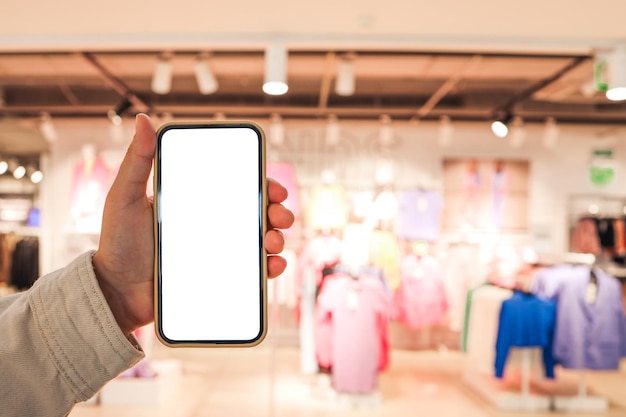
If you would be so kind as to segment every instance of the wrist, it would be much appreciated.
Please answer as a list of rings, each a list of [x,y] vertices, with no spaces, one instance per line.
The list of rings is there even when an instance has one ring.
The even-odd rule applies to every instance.
[[[92,257],[92,266],[98,283],[104,297],[118,325],[125,336],[128,337],[138,328],[132,324],[125,306],[124,296],[115,286],[111,284],[114,272],[107,269],[101,259],[97,251]]]

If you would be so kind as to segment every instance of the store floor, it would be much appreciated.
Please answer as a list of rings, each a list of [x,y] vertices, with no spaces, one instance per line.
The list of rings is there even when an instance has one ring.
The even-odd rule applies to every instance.
[[[181,368],[178,382],[168,389],[169,399],[157,405],[140,405],[81,404],[71,413],[70,417],[161,417],[211,417],[256,416],[262,417],[401,416],[455,417],[513,417],[530,416],[543,417],[565,415],[557,412],[507,412],[498,410],[463,381],[464,358],[461,353],[449,351],[435,352],[392,351],[392,366],[380,377],[380,401],[377,405],[370,402],[356,409],[332,395],[326,380],[317,376],[302,376],[299,371],[299,351],[294,348],[275,348],[269,343],[253,349],[169,349],[157,346],[152,354],[159,363],[179,364]],[[609,417],[626,417],[626,366],[620,372],[590,374],[587,378],[589,390],[610,400],[610,410],[602,413],[582,413],[567,414],[582,417],[600,416]],[[566,389],[576,390],[576,375],[560,375]]]

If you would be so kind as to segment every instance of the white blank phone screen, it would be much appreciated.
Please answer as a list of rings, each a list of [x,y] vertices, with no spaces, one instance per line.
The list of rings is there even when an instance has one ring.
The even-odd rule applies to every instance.
[[[263,265],[261,209],[262,200],[261,161],[261,139],[259,134],[250,127],[186,127],[165,130],[160,139],[159,160],[158,213],[160,232],[160,303],[161,335],[173,342],[228,342],[241,343],[254,340],[260,336],[264,320],[262,312]]]

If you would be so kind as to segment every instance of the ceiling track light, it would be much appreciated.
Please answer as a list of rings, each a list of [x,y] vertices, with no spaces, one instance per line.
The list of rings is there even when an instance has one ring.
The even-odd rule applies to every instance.
[[[172,66],[171,62],[172,54],[168,53],[165,53],[159,56],[155,64],[151,85],[152,91],[157,94],[167,94],[171,91],[172,77]]]
[[[52,122],[50,114],[47,112],[42,112],[40,122],[40,130],[45,139],[49,142],[55,142],[58,138],[58,134],[54,125]]]
[[[379,144],[383,147],[388,147],[393,143],[394,135],[392,124],[392,120],[391,120],[390,116],[385,114],[380,117],[380,125],[381,123],[379,134]]]
[[[504,116],[493,121],[491,125],[491,129],[494,134],[495,135],[500,138],[504,138],[508,135],[509,131],[509,124],[512,119],[512,114],[507,112]]]
[[[110,109],[107,114],[112,123],[117,126],[121,125],[122,121],[122,115],[128,110],[132,107],[132,103],[126,98],[113,109]]]
[[[282,95],[288,92],[287,75],[287,68],[288,52],[284,45],[276,43],[269,46],[265,52],[265,77],[263,87],[263,91],[269,95]]]
[[[443,147],[449,146],[451,142],[454,129],[452,122],[449,116],[445,115],[440,117],[439,125],[438,140],[439,145]]]
[[[339,124],[338,119],[336,115],[329,115],[327,120],[326,131],[326,144],[331,147],[335,146],[339,143],[341,134],[341,128]]]
[[[199,55],[194,67],[195,76],[198,87],[201,94],[206,95],[212,94],[218,90],[218,83],[210,64],[210,54],[206,53],[203,53]]]
[[[39,184],[43,179],[43,175],[42,171],[31,165],[30,165],[26,167],[26,173],[28,177],[33,184]]]
[[[285,131],[281,116],[276,113],[271,115],[269,134],[269,142],[275,146],[279,146],[283,144],[285,139]]]
[[[511,120],[510,139],[510,145],[514,148],[518,148],[522,146],[525,140],[526,135],[526,131],[523,120],[521,116],[516,116]]]
[[[354,94],[355,90],[355,84],[354,61],[355,57],[354,54],[348,54],[340,58],[337,68],[337,76],[335,86],[335,91],[337,95],[344,96],[350,96]]]
[[[8,169],[12,174],[14,178],[19,179],[23,178],[26,173],[26,168],[16,159],[13,158],[8,160]]]
[[[548,117],[546,120],[545,128],[544,132],[543,143],[546,148],[551,149],[555,147],[558,141],[559,133],[559,128],[556,121],[554,117]]]
[[[607,99],[614,101],[622,101],[626,100],[626,45],[619,45],[609,54],[608,59],[607,75],[608,87],[606,94]]]

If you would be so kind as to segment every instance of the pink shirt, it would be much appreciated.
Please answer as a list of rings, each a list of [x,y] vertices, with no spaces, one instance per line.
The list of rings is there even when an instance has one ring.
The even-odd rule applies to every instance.
[[[379,371],[386,369],[389,361],[388,314],[388,299],[381,281],[376,277],[365,274],[355,279],[343,273],[336,273],[326,278],[324,288],[319,296],[316,311],[316,345],[318,360],[322,366],[332,367],[332,383],[336,391],[344,393],[371,393],[377,390]]]
[[[404,257],[401,262],[401,269],[402,281],[394,297],[393,318],[409,328],[418,329],[429,326],[440,324],[445,320],[448,304],[443,279],[443,272],[438,260],[430,256],[424,256],[420,258],[412,254]]]

